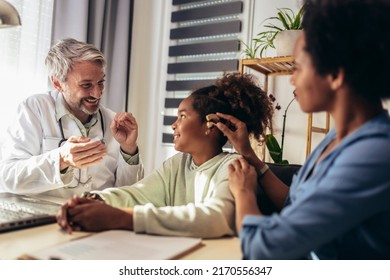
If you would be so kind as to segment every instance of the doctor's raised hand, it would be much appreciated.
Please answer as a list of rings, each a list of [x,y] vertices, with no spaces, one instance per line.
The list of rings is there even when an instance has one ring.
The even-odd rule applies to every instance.
[[[138,136],[138,125],[135,118],[131,113],[125,112],[120,112],[122,113],[117,113],[114,119],[111,124],[110,128],[113,136],[120,145],[123,152],[127,154],[132,155],[137,154],[138,148],[136,141]]]

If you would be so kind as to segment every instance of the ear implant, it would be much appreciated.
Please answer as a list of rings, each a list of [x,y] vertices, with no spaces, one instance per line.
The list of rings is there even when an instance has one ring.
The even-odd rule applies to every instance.
[[[205,116],[207,117],[206,118],[207,122],[206,124],[209,129],[213,128],[214,125],[219,122],[223,123],[226,126],[231,130],[234,131],[236,131],[236,126],[229,121],[223,118],[221,118],[216,114],[209,114]]]
[[[215,114],[210,114],[206,115],[207,124],[206,122],[206,124],[208,128],[212,128],[213,127],[215,123],[219,122],[220,120],[219,116],[218,116]]]

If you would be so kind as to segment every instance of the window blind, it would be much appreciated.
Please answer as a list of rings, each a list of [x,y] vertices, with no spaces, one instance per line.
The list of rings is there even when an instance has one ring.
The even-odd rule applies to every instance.
[[[166,93],[163,123],[162,143],[173,143],[171,124],[177,119],[177,109],[181,101],[189,95],[191,91],[201,87],[210,85],[226,71],[238,71],[239,61],[240,43],[239,39],[242,29],[240,16],[243,10],[243,1],[229,0],[172,0],[173,7],[171,17],[169,60],[167,67]]]

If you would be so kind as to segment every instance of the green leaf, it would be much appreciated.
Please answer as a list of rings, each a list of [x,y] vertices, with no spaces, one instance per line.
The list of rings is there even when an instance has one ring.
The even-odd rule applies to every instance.
[[[246,44],[245,42],[241,41],[240,40],[241,45],[245,47],[246,48],[242,50],[242,53],[245,54],[246,58],[250,58],[252,59],[256,58],[256,54],[260,46],[257,41],[258,40],[253,39],[252,42],[252,44]]]
[[[267,134],[266,137],[265,141],[269,154],[271,158],[275,163],[282,164],[289,164],[288,160],[284,160],[280,157],[282,157],[282,151],[280,146],[274,135],[270,134]]]
[[[284,27],[284,29],[288,30],[290,27],[284,15],[285,14],[283,14],[280,12],[278,12],[278,17],[280,21]]]
[[[295,17],[294,22],[293,20],[292,27],[293,27],[292,29],[298,30],[302,29],[302,23],[303,13],[304,11],[302,6],[301,9],[300,9]]]
[[[275,137],[271,134],[267,134],[266,137],[266,145],[269,152],[270,156],[275,163],[280,163],[282,162],[281,155],[281,150],[280,146]]]
[[[270,25],[265,25],[264,27],[277,30],[277,31],[267,31],[266,33],[276,32],[278,31],[282,31],[285,30],[281,28],[277,26],[276,26],[273,24],[268,24]]]
[[[273,134],[267,134],[266,137],[266,141],[267,147],[269,150],[270,151],[280,151],[280,146]]]

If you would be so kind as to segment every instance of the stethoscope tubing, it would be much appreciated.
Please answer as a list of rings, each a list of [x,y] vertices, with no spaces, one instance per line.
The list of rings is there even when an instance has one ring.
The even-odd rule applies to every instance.
[[[61,147],[62,144],[68,140],[69,139],[65,138],[62,124],[62,120],[60,118],[59,121],[58,120],[61,136],[61,140],[59,142],[58,147]],[[102,132],[103,136],[103,138],[104,140],[105,128],[104,122],[103,115],[100,109],[98,111],[100,116]]]

